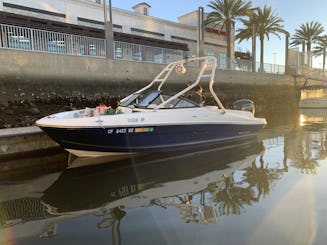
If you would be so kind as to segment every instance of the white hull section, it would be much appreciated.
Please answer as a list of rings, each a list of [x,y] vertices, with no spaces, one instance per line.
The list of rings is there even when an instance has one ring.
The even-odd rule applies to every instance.
[[[136,153],[120,152],[109,152],[91,151],[80,150],[68,149],[64,149],[66,150],[70,153],[78,157],[115,157],[130,156],[134,154]]]
[[[223,112],[215,106],[207,106],[203,107],[171,110],[140,110],[136,113],[132,113],[129,108],[121,108],[127,111],[123,114],[113,116],[109,115],[103,115],[95,117],[83,117],[83,110],[72,111],[59,113],[43,118],[37,121],[37,125],[41,127],[60,128],[69,128],[73,129],[80,128],[97,128],[120,127],[141,127],[150,125],[154,126],[173,125],[220,124],[245,125],[260,124],[264,125],[267,122],[262,118],[256,118],[251,112],[235,110],[226,110]]]

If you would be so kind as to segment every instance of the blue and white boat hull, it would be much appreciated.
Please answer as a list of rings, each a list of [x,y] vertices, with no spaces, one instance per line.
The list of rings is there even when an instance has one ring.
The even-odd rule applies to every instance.
[[[223,114],[216,109],[209,107],[202,107],[197,109],[182,109],[177,112],[171,112],[168,110],[164,112],[158,112],[154,111],[143,113],[134,113],[118,115],[114,117],[110,116],[93,117],[93,123],[89,122],[87,126],[81,126],[80,121],[85,121],[85,118],[79,118],[63,120],[55,116],[39,120],[37,123],[40,128],[56,142],[72,153],[79,156],[88,156],[114,154],[141,153],[182,150],[219,144],[227,141],[238,140],[253,136],[266,124],[264,120],[255,118],[250,112],[228,110]],[[66,125],[60,125],[60,121],[64,121]]]

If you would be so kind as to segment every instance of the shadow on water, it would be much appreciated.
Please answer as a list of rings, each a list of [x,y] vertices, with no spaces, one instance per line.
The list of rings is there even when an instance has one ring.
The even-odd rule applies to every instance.
[[[68,157],[68,153],[59,147],[51,147],[51,148],[29,151],[23,152],[4,155],[5,156],[0,155],[0,182],[10,180],[17,180],[18,178],[25,179],[31,178],[45,174],[63,170],[67,167]]]

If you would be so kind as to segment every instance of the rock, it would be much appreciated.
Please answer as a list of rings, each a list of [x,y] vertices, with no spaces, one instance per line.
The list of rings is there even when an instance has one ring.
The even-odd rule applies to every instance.
[[[29,111],[32,115],[36,115],[40,114],[40,110],[38,108],[34,107],[29,110]]]
[[[7,115],[14,115],[14,111],[11,109],[7,109],[3,112]]]
[[[28,105],[31,107],[35,107],[36,106],[35,103],[31,102],[30,100],[28,103]]]
[[[5,108],[9,106],[9,105],[8,101],[4,100],[0,100],[0,107],[4,107]]]

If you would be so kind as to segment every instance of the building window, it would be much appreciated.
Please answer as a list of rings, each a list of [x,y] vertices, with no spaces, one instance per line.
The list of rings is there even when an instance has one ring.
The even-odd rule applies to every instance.
[[[226,69],[227,67],[227,58],[226,53],[219,53],[218,58],[218,68],[221,69]]]
[[[207,52],[208,57],[209,56],[214,56],[214,52],[210,50]]]
[[[101,4],[101,0],[97,0],[95,1],[97,4]]]
[[[148,10],[145,6],[143,9],[143,13],[146,17],[148,14]]]

